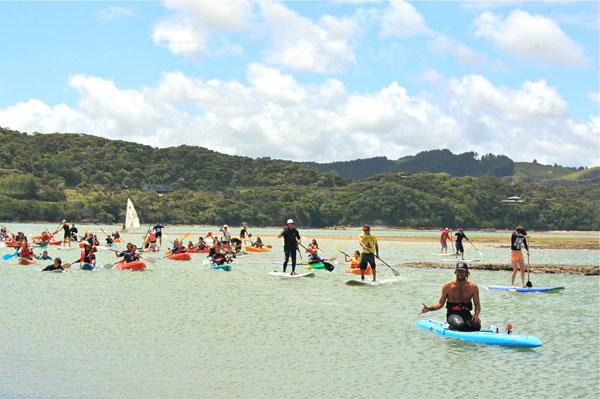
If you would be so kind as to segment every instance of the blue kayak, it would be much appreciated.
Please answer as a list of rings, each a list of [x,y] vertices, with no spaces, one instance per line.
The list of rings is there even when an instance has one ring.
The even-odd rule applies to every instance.
[[[96,270],[96,266],[92,264],[88,263],[84,263],[80,265],[80,270],[84,270],[91,271]]]
[[[544,287],[526,287],[520,288],[522,287],[499,286],[491,285],[489,286],[485,286],[486,289],[493,291],[499,291],[522,292],[532,292],[536,293],[547,292],[557,292],[566,288],[564,286]]]
[[[231,265],[225,264],[221,265],[212,265],[210,268],[214,270],[218,270],[231,271]]]
[[[431,332],[444,337],[462,340],[462,341],[492,345],[529,348],[533,348],[542,346],[542,342],[538,338],[533,336],[499,333],[488,331],[467,332],[448,329],[448,324],[432,320],[420,320],[415,323],[417,327],[425,331]]]

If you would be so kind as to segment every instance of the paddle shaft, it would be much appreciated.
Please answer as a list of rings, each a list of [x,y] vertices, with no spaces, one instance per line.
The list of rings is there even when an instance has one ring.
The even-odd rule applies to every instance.
[[[375,257],[378,259],[385,265],[392,270],[392,271],[395,276],[399,276],[399,272],[396,270],[382,259],[378,256]]]

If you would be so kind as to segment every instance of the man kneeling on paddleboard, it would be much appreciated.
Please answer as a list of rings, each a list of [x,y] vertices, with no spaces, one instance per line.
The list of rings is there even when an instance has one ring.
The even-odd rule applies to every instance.
[[[422,304],[421,313],[438,310],[442,308],[446,303],[447,313],[447,320],[450,330],[469,331],[480,331],[481,325],[479,315],[481,309],[480,305],[478,285],[468,281],[469,272],[467,263],[462,262],[457,263],[455,271],[456,279],[445,283],[442,288],[442,293],[438,303],[429,306]],[[475,310],[472,316],[473,303]]]

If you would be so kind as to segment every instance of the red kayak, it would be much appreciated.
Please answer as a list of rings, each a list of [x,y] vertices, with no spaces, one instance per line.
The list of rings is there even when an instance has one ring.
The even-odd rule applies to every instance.
[[[209,253],[210,251],[210,249],[206,248],[208,249],[187,249],[186,252],[189,253]]]
[[[116,268],[122,270],[142,271],[146,270],[146,266],[147,267],[145,263],[141,261],[127,262],[122,261],[122,262],[117,263]]]
[[[175,253],[177,254],[172,254],[167,257],[168,259],[173,260],[183,261],[187,261],[191,260],[191,255],[188,253]]]

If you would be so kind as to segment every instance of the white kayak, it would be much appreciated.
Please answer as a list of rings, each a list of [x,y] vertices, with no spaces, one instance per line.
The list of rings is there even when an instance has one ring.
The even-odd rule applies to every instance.
[[[351,286],[378,286],[390,284],[401,280],[396,278],[397,279],[388,279],[378,280],[374,282],[371,280],[354,280],[356,279],[346,281],[345,284]]]
[[[272,276],[283,278],[294,278],[309,277],[313,277],[315,276],[315,272],[300,273],[295,275],[291,275],[290,273],[286,272],[278,272],[275,271],[268,273]]]

